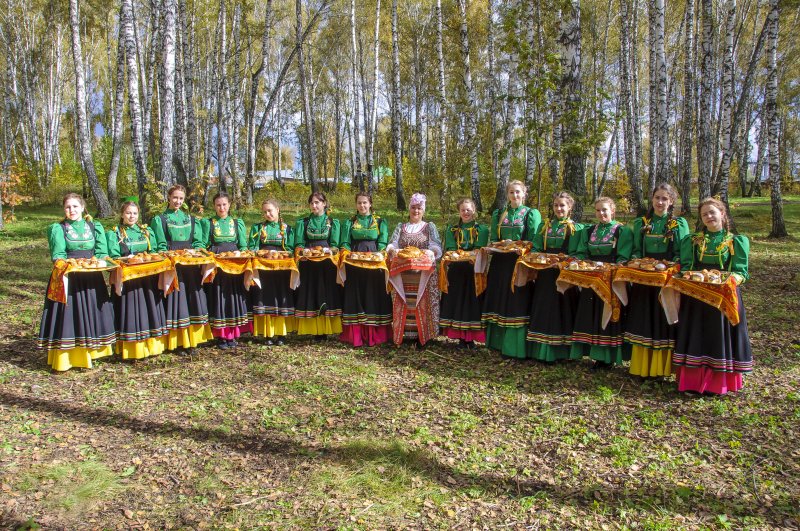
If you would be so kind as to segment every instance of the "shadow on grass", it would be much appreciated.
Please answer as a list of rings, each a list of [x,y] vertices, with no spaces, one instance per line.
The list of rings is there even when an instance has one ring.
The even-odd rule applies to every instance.
[[[557,485],[534,477],[518,478],[493,473],[479,474],[466,474],[442,462],[425,450],[409,449],[402,443],[378,441],[355,441],[336,446],[321,446],[305,445],[293,439],[264,434],[239,433],[231,434],[220,430],[192,427],[169,421],[164,422],[139,418],[111,410],[81,406],[56,400],[20,395],[0,390],[0,406],[20,408],[32,412],[51,414],[77,422],[98,427],[113,427],[134,433],[189,438],[198,442],[225,446],[235,453],[247,452],[251,454],[353,466],[370,462],[389,462],[423,476],[449,489],[477,489],[514,499],[547,497],[552,502],[590,509],[600,502],[646,511],[657,509],[677,513],[694,510],[695,502],[719,514],[738,517],[752,516],[752,510],[744,500],[704,493],[699,500],[687,499],[686,487],[668,481],[629,487],[623,481],[616,485],[586,486],[581,489],[564,490]],[[792,509],[773,507],[762,516],[776,522],[784,522],[783,518],[792,516]]]

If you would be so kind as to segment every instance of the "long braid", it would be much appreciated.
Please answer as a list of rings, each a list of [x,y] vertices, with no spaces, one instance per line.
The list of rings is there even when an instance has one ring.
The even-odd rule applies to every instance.
[[[284,251],[286,250],[286,239],[288,235],[288,229],[284,233],[284,224],[281,211],[279,209],[278,214],[279,234],[281,237],[281,245]]]

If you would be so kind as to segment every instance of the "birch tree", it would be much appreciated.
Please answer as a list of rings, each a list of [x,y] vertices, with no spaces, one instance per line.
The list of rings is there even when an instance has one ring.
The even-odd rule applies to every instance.
[[[122,0],[120,11],[120,34],[124,41],[127,70],[129,111],[131,127],[131,141],[134,165],[136,173],[137,188],[140,204],[146,204],[146,185],[147,181],[146,158],[144,145],[145,139],[139,87],[139,64],[135,33],[135,22],[132,4],[134,0]]]
[[[714,71],[713,0],[701,0],[702,18],[701,64],[699,97],[700,97],[697,120],[698,124],[698,141],[697,150],[699,177],[698,178],[700,199],[711,196],[711,180],[713,172],[713,160],[714,156],[711,120],[713,115],[712,99]]]
[[[80,22],[78,0],[70,0],[69,5],[70,26],[72,37],[72,48],[74,67],[76,100],[75,104],[76,132],[81,163],[86,174],[89,186],[98,208],[98,214],[100,218],[110,217],[113,212],[105,193],[100,185],[94,164],[86,106],[86,92],[84,64],[80,34]]]
[[[582,93],[581,68],[581,47],[580,0],[567,0],[562,3],[560,36],[559,40],[562,57],[562,79],[561,86],[564,104],[564,119],[563,123],[564,139],[564,186],[575,198],[573,215],[577,221],[582,218],[584,201],[586,194],[585,171],[585,148],[581,146],[582,126],[582,114],[580,109]]]
[[[406,211],[406,205],[404,197],[402,165],[402,150],[400,134],[400,63],[398,29],[398,18],[397,0],[392,0],[391,26],[392,40],[392,145],[394,157],[395,196],[397,209],[401,211]]]
[[[769,28],[767,36],[767,47],[768,75],[766,87],[766,109],[768,128],[768,146],[769,176],[771,191],[772,224],[769,237],[774,238],[788,237],[783,214],[783,202],[781,194],[781,180],[780,176],[778,142],[779,130],[779,119],[777,105],[778,81],[777,53],[779,33],[779,0],[769,0],[770,11],[768,17]]]
[[[475,203],[477,212],[483,211],[481,198],[478,159],[478,139],[476,135],[477,109],[475,91],[473,86],[470,61],[470,47],[467,23],[467,0],[457,0],[460,17],[460,36],[463,66],[464,84],[466,96],[465,135],[465,142],[468,148],[469,156],[470,180],[469,178],[472,199]]]
[[[162,55],[162,66],[163,72],[161,78],[162,83],[160,89],[162,99],[160,123],[160,139],[161,143],[160,158],[160,181],[168,186],[174,183],[173,162],[173,149],[175,110],[175,58],[176,52],[177,8],[176,0],[163,0],[162,6],[164,19]]]

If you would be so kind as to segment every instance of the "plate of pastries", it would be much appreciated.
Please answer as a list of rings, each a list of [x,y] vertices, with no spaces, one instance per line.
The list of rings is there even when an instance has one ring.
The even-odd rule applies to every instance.
[[[472,250],[465,250],[459,249],[445,252],[443,258],[452,261],[473,261],[476,257],[476,251]]]
[[[602,271],[608,268],[609,264],[602,262],[598,261],[584,260],[574,260],[568,264],[567,269],[573,271]]]
[[[332,249],[320,246],[314,246],[307,248],[303,249],[302,254],[303,257],[310,257],[315,258],[327,256],[333,254]]]
[[[664,260],[658,260],[653,258],[645,257],[638,259],[632,259],[625,264],[627,267],[639,269],[645,271],[656,271],[663,272],[675,265],[675,262]]]
[[[205,252],[199,249],[181,249],[177,250],[167,251],[164,253],[170,256],[175,256],[191,258],[201,258],[207,256]]]
[[[127,265],[132,265],[150,263],[164,260],[164,256],[158,253],[141,253],[125,258],[118,259]]]
[[[250,258],[254,255],[249,251],[243,251],[238,250],[234,251],[229,251],[218,253],[217,252],[216,257],[221,258]]]
[[[724,283],[730,275],[728,272],[722,272],[716,269],[704,269],[700,271],[686,271],[682,273],[681,277],[686,280],[705,283],[720,284]]]
[[[490,247],[495,250],[503,252],[509,252],[529,250],[532,246],[531,242],[506,239],[496,242],[492,243]]]
[[[527,262],[532,264],[547,265],[554,265],[562,261],[568,257],[563,254],[541,253],[532,253],[525,255],[523,259]]]
[[[276,250],[268,250],[260,250],[256,253],[258,257],[272,260],[279,259],[287,259],[291,257],[292,253],[288,251]]]
[[[95,257],[90,258],[69,258],[65,260],[68,264],[77,266],[84,269],[93,269],[104,268],[115,264],[112,262],[103,259],[99,259]]]
[[[378,262],[383,261],[384,257],[383,253],[377,252],[351,252],[348,257],[349,259],[353,260],[369,262]]]
[[[414,246],[410,246],[398,251],[397,256],[401,258],[408,259],[418,259],[424,257],[425,255],[424,251]]]

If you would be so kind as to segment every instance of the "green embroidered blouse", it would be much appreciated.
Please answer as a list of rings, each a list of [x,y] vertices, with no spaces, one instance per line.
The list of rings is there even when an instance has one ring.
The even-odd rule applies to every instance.
[[[680,243],[684,237],[690,233],[689,225],[683,217],[670,218],[666,213],[664,216],[640,217],[634,219],[631,228],[633,240],[632,258],[641,258],[656,255],[663,255],[668,252],[670,241],[672,241],[672,255],[666,258],[676,262],[680,255]],[[647,224],[652,228],[644,233],[641,228]]]
[[[575,256],[580,259],[586,259],[607,257],[613,254],[616,247],[616,262],[620,263],[630,259],[632,250],[632,234],[629,228],[614,219],[608,223],[601,223],[587,226],[580,231],[580,236]]]
[[[542,218],[540,212],[536,209],[528,207],[523,204],[516,208],[508,207],[502,210],[498,209],[492,215],[490,234],[490,241],[494,242],[507,239],[514,240],[526,239],[528,241],[532,241],[542,222]]]
[[[376,241],[378,251],[384,250],[388,243],[388,228],[385,220],[378,216],[370,215],[356,215],[354,219],[349,219],[345,221],[340,240],[342,248],[349,250],[355,241]]]
[[[145,225],[136,225],[130,226],[118,225],[107,231],[105,235],[107,243],[109,256],[113,258],[118,258],[122,256],[121,244],[126,244],[131,254],[137,254],[154,250],[155,243],[153,230]]]
[[[100,222],[81,219],[76,221],[67,220],[51,224],[48,228],[47,233],[49,247],[52,260],[66,259],[68,251],[81,251],[92,250],[95,256],[101,258],[108,256],[107,245],[103,227]],[[62,223],[67,224],[66,236]]]
[[[445,231],[444,251],[459,250],[472,250],[484,247],[488,244],[489,236],[489,227],[483,224],[474,221],[467,223],[447,225]]]
[[[557,253],[562,252],[562,247],[568,233],[570,234],[566,254],[575,255],[579,243],[581,230],[585,227],[585,225],[573,222],[570,218],[556,219],[546,221],[533,239],[533,249],[538,252],[542,252]]]
[[[285,223],[264,221],[264,222],[254,224],[251,228],[248,237],[247,245],[248,249],[255,251],[259,250],[263,246],[273,246],[280,247],[284,250],[293,250],[294,246],[294,233],[292,228]]]
[[[305,248],[306,242],[316,240],[328,240],[328,247],[335,248],[340,246],[340,222],[324,214],[319,216],[312,215],[298,220],[295,229],[295,248]]]

